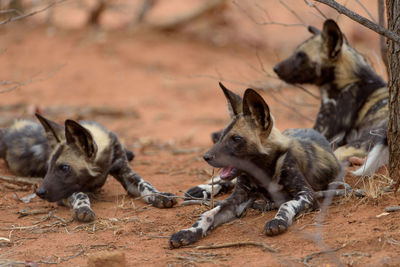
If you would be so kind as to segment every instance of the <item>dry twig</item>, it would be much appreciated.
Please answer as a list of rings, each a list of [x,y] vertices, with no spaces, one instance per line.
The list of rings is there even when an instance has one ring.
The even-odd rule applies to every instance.
[[[305,3],[309,6],[317,10],[317,11],[324,20],[328,19],[328,18],[318,7],[318,6],[311,2],[307,0],[304,0]]]
[[[238,9],[242,12],[254,23],[258,25],[277,25],[287,27],[304,27],[307,25],[299,23],[291,24],[283,23],[272,21],[264,21],[260,22],[256,20],[255,19],[251,14],[242,7],[235,1],[233,1],[233,4],[237,6]]]
[[[30,215],[46,214],[50,211],[47,209],[36,209],[26,208],[18,211],[19,217],[24,217]]]
[[[6,24],[12,22],[19,20],[24,19],[28,17],[32,16],[47,10],[54,6],[54,5],[59,4],[67,0],[59,0],[51,3],[45,7],[41,9],[33,11],[29,13],[25,14],[21,14],[17,16],[7,18],[7,19],[0,22],[0,25]]]
[[[214,249],[225,248],[234,247],[249,246],[253,246],[260,247],[267,251],[276,253],[278,250],[264,243],[257,242],[251,241],[239,241],[241,242],[226,243],[214,245],[202,246],[198,246],[194,248],[199,249]]]
[[[350,10],[337,2],[333,0],[314,0],[316,1],[324,4],[329,6],[337,11],[338,13],[346,15],[346,16],[364,26],[374,31],[379,34],[383,35],[388,38],[395,42],[400,43],[400,35],[397,34],[389,30],[382,26],[377,24],[362,16]]]
[[[345,247],[347,245],[345,244],[344,244],[341,246],[333,249],[329,249],[312,253],[308,255],[303,258],[303,264],[307,266],[311,266],[308,262],[314,258],[315,256],[319,256],[319,255],[332,253],[337,251]]]
[[[0,176],[0,180],[6,181],[11,183],[20,184],[34,185],[40,183],[44,179],[40,178],[30,177],[25,177],[7,176]]]
[[[3,89],[0,90],[0,94],[2,93],[6,93],[11,91],[16,90],[33,82],[42,81],[46,80],[46,79],[50,78],[58,71],[63,67],[66,65],[64,64],[57,67],[52,71],[47,74],[46,76],[42,77],[37,77],[42,73],[39,73],[28,79],[22,82],[12,81],[6,81],[4,80],[0,82],[0,84],[1,86],[12,85],[11,87]]]

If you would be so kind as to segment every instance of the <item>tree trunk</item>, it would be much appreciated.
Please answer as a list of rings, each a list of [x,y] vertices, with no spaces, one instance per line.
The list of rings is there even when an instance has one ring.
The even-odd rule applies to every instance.
[[[389,124],[388,128],[389,154],[389,173],[391,178],[395,181],[397,181],[396,188],[398,188],[400,181],[400,96],[399,92],[400,88],[400,44],[390,40],[389,39],[388,43],[389,69],[388,67],[389,79]],[[400,35],[400,0],[387,0],[388,29]]]

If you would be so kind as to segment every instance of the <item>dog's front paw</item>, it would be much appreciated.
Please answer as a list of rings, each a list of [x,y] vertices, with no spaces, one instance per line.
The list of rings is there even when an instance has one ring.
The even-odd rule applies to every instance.
[[[201,238],[202,236],[202,230],[200,229],[186,229],[178,232],[174,234],[170,237],[169,244],[171,248],[177,248],[188,245],[195,242]]]
[[[202,185],[200,186],[196,186],[189,189],[184,193],[184,199],[187,200],[194,198],[203,199],[205,198],[208,199],[211,197],[211,192],[208,187],[212,187],[208,185]]]
[[[73,218],[80,222],[90,222],[95,220],[95,213],[87,206],[83,206],[73,210]]]
[[[269,236],[273,236],[281,234],[288,230],[288,224],[286,221],[279,219],[273,219],[269,221],[268,221],[265,226],[264,229],[264,233]]]
[[[154,207],[161,208],[170,208],[174,206],[177,202],[177,199],[174,194],[170,193],[158,193],[151,202],[151,203]]]

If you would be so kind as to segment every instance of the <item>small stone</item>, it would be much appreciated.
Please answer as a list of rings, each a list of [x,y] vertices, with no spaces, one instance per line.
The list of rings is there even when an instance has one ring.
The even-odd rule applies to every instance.
[[[89,254],[88,258],[87,267],[101,267],[105,266],[110,267],[124,267],[126,266],[125,259],[125,253],[121,251],[99,251],[101,252],[93,253]]]

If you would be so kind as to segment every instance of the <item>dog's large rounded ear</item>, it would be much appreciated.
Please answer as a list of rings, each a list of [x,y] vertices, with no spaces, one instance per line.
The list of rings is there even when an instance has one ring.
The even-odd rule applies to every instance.
[[[308,31],[314,35],[317,35],[321,33],[321,32],[322,31],[317,28],[313,26],[309,25],[308,27]]]
[[[72,120],[65,120],[65,134],[68,145],[75,145],[90,159],[95,158],[97,151],[97,146],[90,132],[85,128],[78,123]]]
[[[267,104],[264,100],[255,90],[251,89],[246,89],[243,99],[243,114],[251,119],[255,124],[258,127],[265,133],[268,134],[271,132],[273,125],[273,120],[271,115],[270,110]]]
[[[238,95],[234,93],[228,89],[220,82],[219,81],[219,86],[220,86],[224,94],[227,101],[229,113],[231,117],[233,117],[242,112],[242,102],[243,102],[242,98]]]
[[[62,142],[60,141],[65,140],[64,131],[64,127],[61,125],[53,121],[47,119],[38,113],[35,113],[35,115],[43,127],[45,131],[48,142],[50,147],[53,148],[56,144]]]
[[[343,35],[339,27],[334,20],[329,19],[324,22],[322,33],[322,38],[324,43],[327,48],[329,57],[331,58],[335,58],[340,52],[343,44]]]

